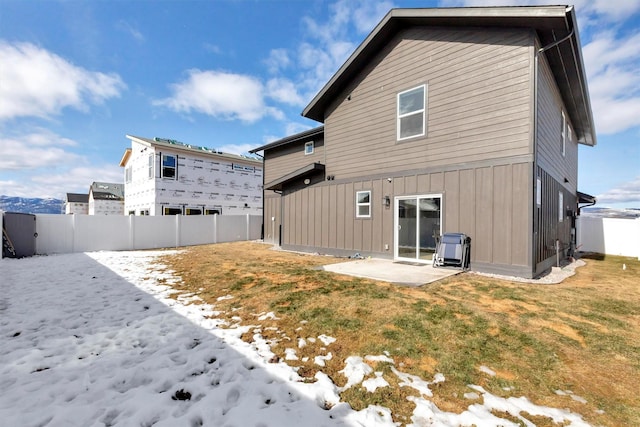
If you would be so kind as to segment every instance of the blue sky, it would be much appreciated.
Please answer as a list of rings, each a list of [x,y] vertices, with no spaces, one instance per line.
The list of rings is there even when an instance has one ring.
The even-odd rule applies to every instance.
[[[123,171],[118,165],[124,150],[131,145],[125,134],[168,138],[239,154],[275,139],[319,125],[300,116],[300,112],[391,7],[421,7],[540,4],[536,1],[467,0],[417,1],[410,0],[264,1],[250,0],[186,1],[62,1],[0,0],[0,195],[63,198],[66,192],[87,192],[92,181],[123,182]],[[599,197],[599,206],[640,208],[640,0],[575,0],[598,139],[596,148],[580,146],[579,190]]]

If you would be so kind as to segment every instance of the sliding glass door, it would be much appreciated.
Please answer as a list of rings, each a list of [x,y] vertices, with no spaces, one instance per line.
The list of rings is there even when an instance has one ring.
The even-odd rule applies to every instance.
[[[422,195],[420,196],[399,196],[395,198],[394,209],[395,239],[395,246],[394,258],[398,260],[418,262],[431,262],[433,254],[436,248],[436,239],[441,233],[442,195]]]

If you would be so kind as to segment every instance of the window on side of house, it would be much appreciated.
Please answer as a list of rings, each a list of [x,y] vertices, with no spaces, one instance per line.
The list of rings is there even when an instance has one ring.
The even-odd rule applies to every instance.
[[[125,183],[131,183],[132,181],[132,168],[131,166],[127,166],[125,169]]]
[[[425,135],[425,130],[426,122],[425,118],[426,106],[426,99],[427,85],[422,85],[397,94],[397,139],[402,140]]]
[[[148,178],[150,179],[154,178],[154,158],[155,158],[154,154],[149,154],[148,159]]]
[[[563,222],[564,214],[564,210],[563,193],[561,190],[558,194],[558,220],[559,222]]]
[[[306,142],[304,148],[304,154],[306,155],[313,154],[314,150],[314,142],[312,141],[308,141],[310,142]]]
[[[371,218],[371,191],[357,191],[356,194],[356,218]]]
[[[182,214],[182,210],[181,208],[171,207],[164,207],[163,210],[163,215],[180,215]]]
[[[186,215],[202,215],[202,209],[200,208],[187,208],[186,211]]]
[[[176,175],[176,170],[177,160],[175,155],[162,155],[162,177],[165,178],[175,179]]]
[[[205,209],[205,215],[220,215],[220,210],[218,209]]]
[[[561,130],[561,152],[564,157],[566,149],[567,128],[567,124],[566,117],[564,111],[562,111]]]

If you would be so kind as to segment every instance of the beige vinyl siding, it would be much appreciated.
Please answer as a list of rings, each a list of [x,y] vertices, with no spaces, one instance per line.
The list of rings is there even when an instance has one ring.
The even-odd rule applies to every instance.
[[[531,66],[533,34],[525,30],[458,30],[417,27],[399,33],[359,76],[329,110],[325,123],[327,173],[341,179],[383,172],[391,172],[508,157],[530,154]],[[426,135],[397,142],[396,137],[396,93],[427,84]]]
[[[578,144],[572,127],[572,140],[567,139],[565,149],[565,156],[562,155],[561,143],[562,111],[565,111],[566,120],[570,125],[570,119],[564,108],[558,89],[546,61],[542,55],[539,62],[538,83],[538,144],[537,159],[538,165],[571,192],[575,194],[577,190]],[[568,182],[563,182],[566,177]]]
[[[264,241],[275,244],[279,244],[279,231],[281,223],[281,207],[280,203],[281,199],[280,195],[270,191],[265,191],[263,199],[264,200],[263,223],[264,228],[263,233]]]
[[[443,194],[443,232],[464,232],[472,238],[472,263],[497,264],[502,271],[525,271],[530,262],[532,246],[530,232],[532,227],[529,214],[531,194],[532,176],[531,163],[521,163],[472,168],[450,171],[423,172],[391,177],[391,183],[385,176],[346,182],[330,181],[286,193],[283,197],[285,201],[284,223],[285,247],[330,253],[348,254],[359,253],[392,257],[394,237],[393,220],[394,210],[393,201],[396,196],[435,194]],[[371,218],[355,218],[355,193],[363,190],[371,190]],[[389,208],[383,206],[383,196],[389,196],[392,202]]]
[[[269,183],[296,170],[313,163],[325,163],[324,150],[324,144],[323,139],[314,138],[314,153],[305,155],[304,150],[305,143],[310,141],[311,139],[289,144],[271,149],[265,152],[265,165],[269,164],[264,171],[265,175],[264,182]]]

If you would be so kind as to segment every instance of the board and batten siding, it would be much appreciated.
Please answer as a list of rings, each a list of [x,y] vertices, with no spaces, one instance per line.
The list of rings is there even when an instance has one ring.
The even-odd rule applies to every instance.
[[[563,106],[559,91],[547,62],[542,54],[539,58],[537,115],[538,129],[537,160],[537,164],[570,192],[575,194],[577,190],[578,169],[578,143],[570,123],[570,119]],[[562,155],[562,114],[564,110],[566,119],[572,130],[572,139],[567,138],[565,148],[565,156]]]
[[[342,179],[374,174],[499,159],[532,155],[532,82],[531,77],[534,36],[529,30],[489,29],[454,29],[423,27],[414,27],[398,33],[327,110],[325,121],[325,153],[327,161],[327,174]],[[397,93],[423,84],[427,84],[426,136],[397,141],[396,116]]]
[[[281,198],[280,194],[276,194],[275,192],[266,190],[263,197],[264,202],[263,215],[263,241],[274,244],[280,244],[279,235],[280,237],[281,215]]]
[[[394,252],[393,205],[387,209],[382,202],[384,196],[393,197],[411,195],[442,194],[443,232],[463,232],[472,237],[471,259],[473,264],[482,266],[485,271],[531,275],[530,261],[532,244],[530,219],[532,175],[531,163],[519,163],[453,170],[426,171],[394,176],[390,180],[383,176],[351,181],[328,181],[309,187],[283,192],[283,248],[343,255],[363,254],[391,258]],[[371,190],[371,218],[355,218],[355,193],[362,190]]]
[[[268,164],[268,168],[265,168],[265,184],[272,182],[286,175],[312,163],[325,163],[324,148],[324,141],[322,137],[316,135],[316,137],[288,144],[265,151],[264,156],[265,164]],[[305,155],[304,151],[305,143],[310,141],[314,141],[314,153]]]

